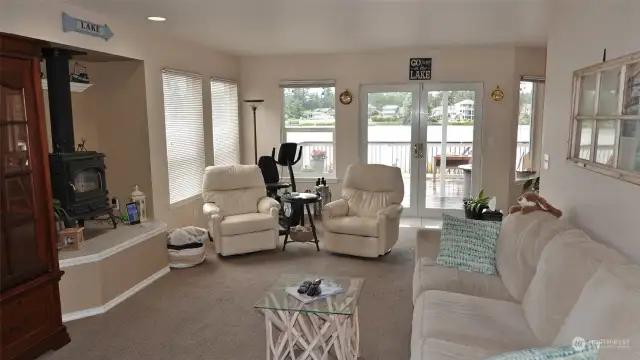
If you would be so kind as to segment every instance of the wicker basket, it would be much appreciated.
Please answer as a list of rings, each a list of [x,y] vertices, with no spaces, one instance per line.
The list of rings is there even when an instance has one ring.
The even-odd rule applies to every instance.
[[[308,242],[313,240],[313,234],[312,229],[310,226],[306,226],[305,225],[304,230],[297,230],[296,227],[291,227],[290,230],[290,239],[296,242]]]

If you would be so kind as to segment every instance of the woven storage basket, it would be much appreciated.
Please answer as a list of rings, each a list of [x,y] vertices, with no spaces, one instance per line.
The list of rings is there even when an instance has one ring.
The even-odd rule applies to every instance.
[[[291,227],[290,230],[290,237],[293,241],[300,242],[305,242],[312,241],[313,239],[313,234],[312,230],[310,226],[305,226],[304,230],[296,230],[296,227]]]

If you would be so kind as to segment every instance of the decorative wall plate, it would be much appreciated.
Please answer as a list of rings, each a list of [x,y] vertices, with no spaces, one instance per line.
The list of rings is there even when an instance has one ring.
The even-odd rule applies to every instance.
[[[347,105],[351,103],[353,99],[353,96],[347,89],[340,94],[339,99],[342,104]]]
[[[499,102],[503,100],[505,95],[503,91],[498,87],[500,86],[496,86],[496,88],[492,91],[491,96],[492,101],[497,102]]]

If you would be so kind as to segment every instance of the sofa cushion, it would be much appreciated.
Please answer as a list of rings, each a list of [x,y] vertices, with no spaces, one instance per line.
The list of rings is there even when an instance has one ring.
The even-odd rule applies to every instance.
[[[416,238],[415,259],[416,264],[421,259],[425,258],[435,264],[436,259],[439,252],[440,244],[441,230],[438,226],[438,228],[430,228],[418,229]]]
[[[511,352],[494,356],[486,360],[596,360],[600,358],[598,355],[598,344],[594,342],[588,342],[581,346],[573,346],[569,345],[552,347],[528,349]]]
[[[505,286],[511,295],[519,301],[523,300],[526,291],[535,273],[538,262],[543,249],[553,237],[559,233],[573,228],[569,223],[563,220],[559,220],[554,216],[542,210],[524,215],[520,212],[507,216],[503,221],[498,241],[496,255],[496,263],[498,272]]]
[[[589,340],[602,340],[607,339],[620,342],[611,344],[603,343],[599,359],[640,359],[640,267],[632,265],[621,265],[619,266],[600,266],[585,286],[554,341],[556,345],[570,344],[577,337]]]
[[[228,216],[224,217],[220,224],[222,236],[228,236],[240,234],[244,234],[263,231],[266,230],[275,229],[277,224],[277,219],[268,214],[260,213],[251,213],[247,214],[244,214]]]
[[[575,229],[563,232],[555,236],[553,240],[543,250],[535,275],[526,293],[522,303],[526,319],[537,337],[546,343],[551,343],[556,337],[566,318],[579,297],[584,286],[595,272],[600,264],[622,264],[626,262],[623,256],[611,249],[590,239],[583,231]]]
[[[323,219],[323,225],[325,229],[331,232],[342,234],[346,234],[363,236],[374,237],[378,237],[378,223],[377,218],[350,216],[343,217],[339,217]]]
[[[525,319],[520,305],[512,302],[477,297],[468,295],[433,290],[424,292],[416,301],[414,308],[412,331],[412,344],[417,344],[419,339],[437,339],[483,349],[494,350],[498,353],[541,346],[541,342],[537,339],[529,327]]]
[[[428,290],[439,290],[501,300],[512,301],[516,301],[509,293],[498,276],[488,275],[451,268],[443,267],[437,265],[431,260],[427,258],[420,258],[416,264],[414,273],[413,284],[413,299],[414,303],[419,295]]]
[[[496,354],[496,350],[490,350],[472,347],[461,344],[435,339],[420,339],[414,345],[412,343],[411,360],[485,360],[486,358]]]
[[[464,219],[444,214],[443,217],[440,248],[436,263],[441,266],[456,268],[463,270],[478,272],[484,274],[493,275],[497,274],[495,257],[497,237],[500,231],[500,223],[496,222]]]

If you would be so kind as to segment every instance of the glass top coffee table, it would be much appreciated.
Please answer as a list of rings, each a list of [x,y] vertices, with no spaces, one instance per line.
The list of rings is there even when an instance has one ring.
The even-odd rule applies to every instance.
[[[262,297],[254,306],[265,314],[266,330],[267,359],[311,359],[316,360],[335,359],[354,360],[358,358],[359,348],[359,331],[357,305],[364,281],[362,278],[347,278],[305,274],[283,274],[266,290]],[[287,287],[297,287],[304,281],[318,278],[335,283],[343,289],[341,293],[306,304],[285,292]]]

